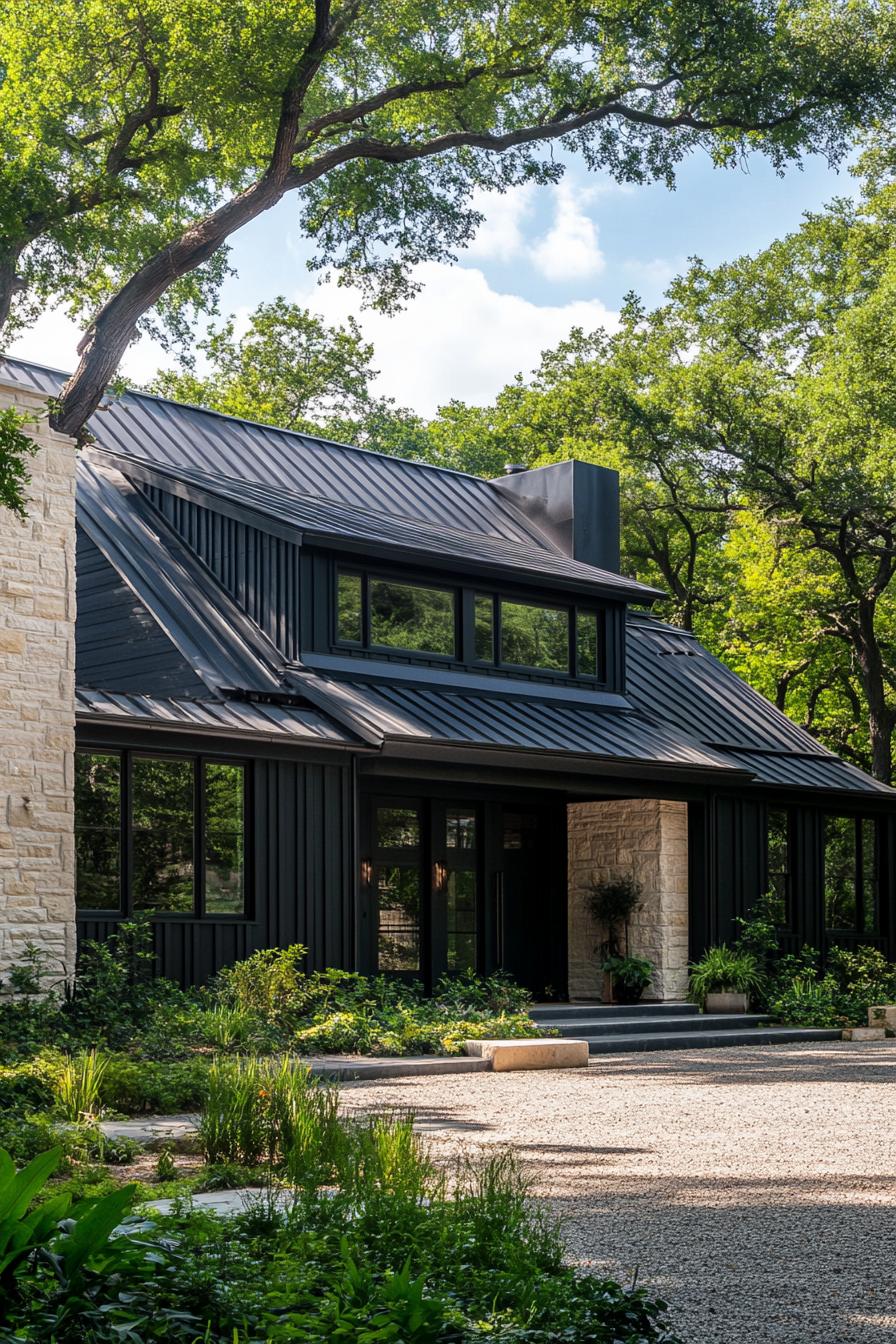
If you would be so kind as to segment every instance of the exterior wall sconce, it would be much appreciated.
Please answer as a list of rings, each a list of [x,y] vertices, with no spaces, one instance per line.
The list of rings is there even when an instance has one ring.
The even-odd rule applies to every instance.
[[[363,859],[360,865],[360,877],[362,885],[370,885],[373,874],[373,865],[369,859]]]
[[[434,888],[441,893],[446,890],[448,877],[447,867],[444,863],[437,861],[433,867]]]

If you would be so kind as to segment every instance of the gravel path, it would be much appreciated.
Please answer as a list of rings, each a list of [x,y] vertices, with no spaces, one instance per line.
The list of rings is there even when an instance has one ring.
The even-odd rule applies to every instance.
[[[587,1070],[413,1078],[343,1085],[346,1108],[411,1107],[431,1141],[441,1149],[513,1144],[528,1166],[537,1189],[563,1217],[570,1257],[577,1265],[629,1281],[633,1276],[669,1301],[672,1318],[688,1344],[896,1344],[896,1042],[863,1045],[825,1044],[618,1055],[595,1060]]]

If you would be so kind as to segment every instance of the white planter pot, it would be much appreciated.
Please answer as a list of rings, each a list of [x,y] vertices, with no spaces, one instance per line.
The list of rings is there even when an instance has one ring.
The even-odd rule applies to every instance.
[[[721,1014],[730,1013],[737,1014],[746,1013],[748,1008],[748,997],[746,993],[730,992],[707,993],[704,1006],[704,1012],[712,1014]]]

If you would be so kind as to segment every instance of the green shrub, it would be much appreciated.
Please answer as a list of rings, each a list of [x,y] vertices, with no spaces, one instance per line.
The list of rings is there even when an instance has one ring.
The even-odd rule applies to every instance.
[[[689,965],[689,996],[693,1002],[703,1005],[707,994],[723,992],[743,993],[751,996],[762,991],[765,981],[754,953],[736,951],[723,944],[708,949],[698,961]]]
[[[339,1137],[336,1115],[339,1095],[327,1085],[318,1083],[299,1062],[288,1056],[280,1060],[249,1058],[219,1058],[214,1061],[208,1072],[208,1089],[200,1120],[199,1138],[206,1161],[213,1163],[237,1163],[251,1166],[263,1161],[287,1165],[297,1184],[319,1173],[321,1181],[334,1163],[332,1147]]]
[[[261,949],[242,961],[221,971],[213,990],[222,1003],[252,1017],[274,1024],[288,1022],[296,1014],[302,1011],[305,997],[303,964],[307,955],[307,948],[297,944],[285,948]]]
[[[790,1025],[823,1028],[843,1025],[836,999],[836,984],[832,977],[828,976],[818,979],[806,974],[798,975],[780,984],[771,1003],[771,1012],[777,1020]]]
[[[613,977],[614,985],[619,984],[633,993],[640,994],[648,987],[653,978],[655,967],[649,959],[632,956],[609,956],[601,964],[601,970]]]
[[[79,1122],[97,1115],[100,1111],[103,1080],[109,1066],[109,1059],[93,1050],[74,1056],[67,1057],[55,1081],[56,1106],[65,1119],[71,1122]]]
[[[100,1091],[101,1105],[107,1110],[133,1115],[142,1113],[171,1114],[198,1111],[206,1095],[210,1061],[203,1056],[176,1062],[146,1060],[120,1054],[108,1055]]]
[[[113,1048],[127,1046],[147,1029],[158,1006],[165,1003],[190,1003],[190,995],[171,982],[154,975],[155,963],[152,925],[147,916],[119,923],[115,932],[103,941],[86,940],[80,945],[74,986],[66,1006],[66,1014],[71,1032],[90,1045],[101,1043]]]
[[[30,1060],[0,1067],[0,1113],[17,1112],[51,1108],[55,1099],[55,1084],[64,1061],[63,1056],[48,1051]]]

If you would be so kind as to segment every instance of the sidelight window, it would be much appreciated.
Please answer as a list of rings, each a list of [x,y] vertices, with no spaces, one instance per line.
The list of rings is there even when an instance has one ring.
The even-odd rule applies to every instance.
[[[115,754],[78,752],[75,759],[75,827],[76,881],[79,905],[96,910],[118,910],[121,905],[122,883],[122,851],[121,800],[122,796],[121,757]]]
[[[768,813],[767,858],[768,887],[775,900],[775,918],[778,925],[784,926],[790,924],[791,856],[790,815],[786,809],[770,809]]]

